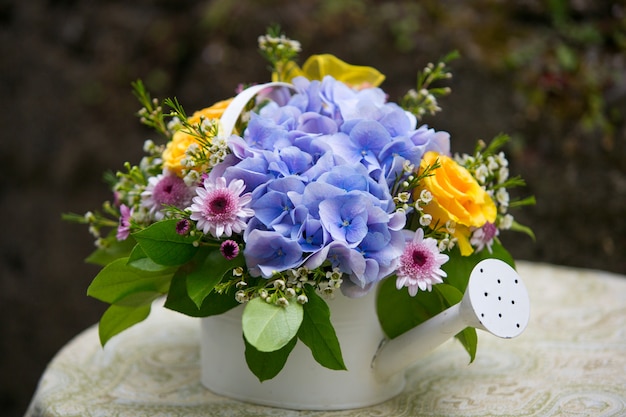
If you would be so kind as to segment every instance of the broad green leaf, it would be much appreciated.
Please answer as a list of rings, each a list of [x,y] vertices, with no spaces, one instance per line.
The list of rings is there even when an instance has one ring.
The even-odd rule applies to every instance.
[[[266,302],[262,299],[257,297],[249,301],[245,307],[242,317],[242,326],[244,335],[247,341],[258,350],[264,352],[269,352],[277,350],[286,345],[291,339],[295,337],[302,322],[303,318],[303,308],[301,304],[294,302],[285,307],[279,306]]]
[[[475,328],[469,327],[459,333],[455,336],[461,343],[464,347],[468,353],[470,357],[470,364],[475,360],[477,349],[477,333]]]
[[[148,303],[143,305],[135,306],[112,305],[105,311],[99,323],[99,335],[100,341],[103,346],[114,336],[147,318],[150,312],[151,304]]]
[[[286,345],[279,349],[271,352],[262,352],[258,350],[244,338],[245,348],[245,358],[249,368],[254,375],[261,381],[272,379],[274,377],[282,370],[287,360],[289,355],[297,343],[297,338],[295,337],[290,340]]]
[[[199,248],[193,245],[194,237],[179,235],[176,231],[176,224],[178,220],[172,219],[155,223],[140,231],[132,234],[148,257],[158,264],[170,266],[176,266],[185,264],[195,255]]]
[[[85,260],[88,263],[104,266],[120,258],[128,257],[136,243],[132,236],[123,241],[119,241],[111,239],[111,244],[105,248],[99,248],[90,254]]]
[[[145,271],[162,271],[173,268],[170,266],[161,265],[156,263],[146,255],[141,246],[137,244],[130,254],[127,262],[129,266],[132,266],[133,268]]]
[[[205,298],[200,309],[188,295],[186,274],[179,270],[173,277],[167,298],[165,303],[165,307],[193,317],[204,317],[221,314],[241,304],[235,300],[234,290],[220,294],[212,292]]]
[[[330,320],[330,309],[326,303],[315,291],[312,286],[306,286],[305,291],[309,301],[303,305],[304,314],[302,324],[298,332],[298,338],[306,345],[310,348],[313,356],[318,363],[327,368],[337,370],[345,370],[346,367],[344,363],[340,346],[333,326]]]
[[[164,294],[168,292],[171,280],[174,273],[174,269],[162,271],[143,271],[132,267],[127,264],[128,258],[121,258],[105,266],[94,279],[88,288],[87,295],[108,303],[113,304],[133,293],[153,292]]]
[[[388,337],[394,338],[416,326],[446,308],[445,300],[436,292],[418,291],[415,297],[411,297],[406,288],[398,290],[395,283],[397,277],[391,276],[383,281],[379,286],[377,297],[377,312],[380,323],[383,330]]]
[[[199,309],[203,302],[213,289],[222,279],[225,274],[236,267],[246,265],[242,254],[232,260],[227,260],[221,253],[219,248],[215,248],[205,256],[203,260],[199,262],[198,266],[188,273],[186,280],[188,294]]]

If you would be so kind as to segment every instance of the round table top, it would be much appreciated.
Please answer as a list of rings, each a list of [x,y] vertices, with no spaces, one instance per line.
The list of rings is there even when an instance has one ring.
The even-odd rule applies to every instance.
[[[524,262],[518,262],[518,271],[525,281],[531,300],[531,320],[525,332],[516,339],[504,340],[479,331],[478,353],[475,362],[468,366],[468,355],[455,340],[449,341],[407,370],[407,386],[400,395],[384,403],[364,409],[326,412],[286,410],[247,404],[215,395],[200,384],[199,353],[200,324],[198,320],[161,308],[154,309],[147,320],[112,339],[104,348],[100,347],[96,325],[89,328],[68,343],[51,362],[42,377],[25,417],[107,416],[132,417],[208,416],[487,416],[626,416],[626,277],[608,273]]]

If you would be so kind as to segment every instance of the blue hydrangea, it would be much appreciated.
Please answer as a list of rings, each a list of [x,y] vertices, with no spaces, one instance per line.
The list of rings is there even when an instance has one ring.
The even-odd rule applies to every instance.
[[[245,244],[244,255],[251,274],[268,278],[278,272],[303,266],[313,269],[328,263],[346,275],[342,289],[345,294],[355,297],[364,294],[377,282],[395,271],[406,243],[403,232],[406,220],[405,213],[397,210],[390,189],[405,173],[402,168],[406,161],[417,166],[427,150],[449,153],[449,135],[423,126],[417,127],[415,118],[394,103],[387,102],[384,92],[376,87],[356,91],[327,75],[321,82],[298,78],[293,81],[296,92],[286,99],[284,93],[274,95],[282,99],[265,104],[260,111],[251,115],[247,128],[241,137],[233,136],[228,143],[233,154],[212,171],[212,175],[224,176],[228,182],[241,178],[252,195],[251,207],[255,214],[248,223],[244,236]]]

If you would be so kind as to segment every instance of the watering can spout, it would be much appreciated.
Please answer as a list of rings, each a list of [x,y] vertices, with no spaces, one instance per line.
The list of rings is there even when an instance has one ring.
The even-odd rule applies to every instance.
[[[512,267],[499,259],[487,259],[478,263],[471,272],[466,291],[461,302],[456,304],[394,339],[385,339],[381,344],[371,364],[377,376],[382,379],[386,379],[405,369],[419,359],[467,327],[474,327],[488,332],[502,338],[512,338],[521,334],[528,324],[530,309],[528,293],[520,277]]]

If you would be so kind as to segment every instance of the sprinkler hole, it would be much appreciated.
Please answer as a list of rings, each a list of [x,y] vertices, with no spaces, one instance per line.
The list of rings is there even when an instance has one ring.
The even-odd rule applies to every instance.
[[[487,297],[488,296],[488,292],[484,292],[484,296]]]
[[[501,319],[502,315],[501,312],[500,314],[499,312],[498,317],[500,317]]]
[[[498,300],[501,301],[501,296],[498,296]]]
[[[480,268],[480,272],[483,273],[483,268]]]
[[[497,283],[500,284],[501,282],[500,278],[499,280],[498,278]]]
[[[484,313],[481,313],[481,317],[484,317]]]
[[[515,304],[515,301],[513,300],[511,300],[511,304]]]
[[[520,328],[520,324],[518,322],[516,325],[517,328]]]
[[[518,283],[518,279],[515,279],[514,283],[515,282],[516,285]]]

